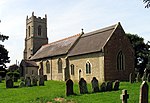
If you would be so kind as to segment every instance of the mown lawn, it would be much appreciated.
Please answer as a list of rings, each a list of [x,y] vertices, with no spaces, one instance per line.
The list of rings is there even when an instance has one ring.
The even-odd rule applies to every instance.
[[[140,87],[141,83],[136,83],[132,84],[127,82],[121,82],[120,85],[120,89],[121,90],[108,92],[92,93],[91,84],[88,84],[88,86],[89,94],[86,94],[80,95],[79,92],[78,84],[76,82],[74,86],[74,92],[77,94],[72,96],[67,97],[65,94],[65,88],[66,90],[65,83],[66,82],[54,81],[47,81],[45,82],[45,86],[37,86],[31,87],[17,88],[7,89],[5,88],[5,84],[4,80],[3,83],[0,83],[0,103],[45,103],[50,102],[55,103],[59,103],[59,102],[55,100],[57,99],[65,103],[69,102],[70,103],[121,103],[120,96],[121,92],[122,94],[122,89],[127,89],[129,96],[128,103],[139,103],[139,99]],[[150,101],[150,95],[149,97],[149,103]],[[15,85],[17,86],[18,84],[16,83]],[[150,83],[149,84],[150,86]]]

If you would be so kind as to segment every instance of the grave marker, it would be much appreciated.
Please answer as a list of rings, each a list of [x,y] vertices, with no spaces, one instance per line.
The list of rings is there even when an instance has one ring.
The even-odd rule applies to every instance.
[[[148,103],[148,88],[149,90],[148,85],[146,82],[146,81],[143,81],[140,88],[140,94],[139,103]]]
[[[87,84],[85,80],[83,79],[85,78],[81,78],[79,82],[80,95],[81,94],[83,94],[88,93]]]
[[[114,83],[114,88],[112,89],[116,90],[119,90],[119,85],[120,83],[117,79]]]
[[[95,76],[94,78],[93,76],[92,82],[91,80],[93,92],[99,92],[99,86],[98,81]]]
[[[122,103],[127,103],[127,99],[129,98],[129,94],[127,94],[127,90],[123,89],[125,90],[122,90],[122,94],[120,95],[120,99],[122,99]]]
[[[74,94],[73,89],[73,81],[70,79],[68,79],[66,83],[66,94],[67,96],[72,95]]]

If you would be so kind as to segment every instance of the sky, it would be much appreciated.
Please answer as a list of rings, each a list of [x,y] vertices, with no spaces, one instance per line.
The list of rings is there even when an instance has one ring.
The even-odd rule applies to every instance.
[[[19,63],[23,58],[23,52],[25,43],[24,41],[26,33],[26,20],[27,14],[29,18],[32,14],[34,11],[34,15],[38,17],[45,17],[45,14],[47,14],[47,30],[49,41],[49,43],[52,42],[80,33],[81,33],[81,29],[83,28],[85,33],[93,31],[105,27],[116,24],[120,22],[126,33],[137,34],[145,39],[145,42],[150,41],[150,27],[149,29],[150,21],[150,9],[144,8],[143,0],[0,0],[0,21],[1,19],[0,28],[0,33],[9,36],[9,39],[2,42],[0,40],[0,44],[4,44],[6,49],[9,51],[9,56],[11,61],[8,65],[8,66],[16,63],[16,59]]]

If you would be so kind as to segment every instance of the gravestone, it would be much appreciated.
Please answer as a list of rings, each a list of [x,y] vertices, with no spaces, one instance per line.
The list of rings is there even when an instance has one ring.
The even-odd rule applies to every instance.
[[[66,82],[66,94],[67,96],[72,95],[74,94],[73,89],[73,81],[70,79],[69,78]]]
[[[117,79],[114,83],[114,90],[119,90],[119,87],[120,83]]]
[[[2,76],[0,76],[0,82],[2,82]]]
[[[106,84],[107,83],[103,82],[100,87],[100,91],[103,92],[107,91],[106,90]]]
[[[24,81],[21,81],[19,85],[19,87],[25,87],[25,85]]]
[[[6,80],[6,88],[13,88],[13,82],[12,78],[10,78]]]
[[[147,81],[143,81],[140,87],[140,94],[139,103],[148,103],[148,90],[149,88],[147,83],[145,82]]]
[[[93,92],[99,92],[99,86],[98,81],[95,76],[94,78],[93,76],[92,82],[91,80]]]
[[[135,74],[134,73],[130,73],[129,77],[129,81],[130,83],[134,83],[135,79]]]
[[[36,77],[37,76],[32,76],[31,78],[32,86],[37,86],[37,81],[38,81]]]
[[[25,82],[25,86],[30,87],[31,85],[31,81],[30,77],[26,77]]]
[[[39,86],[44,86],[44,75],[39,75]]]
[[[120,95],[120,99],[122,99],[122,103],[127,103],[127,99],[129,98],[129,94],[127,94],[127,90],[123,89],[125,90],[122,90],[122,94]]]
[[[47,75],[44,75],[44,80],[47,81]]]
[[[147,77],[147,82],[150,82],[150,74],[148,74]]]
[[[107,91],[111,91],[112,90],[113,82],[109,81],[108,83],[107,81],[106,89]]]
[[[141,80],[139,72],[136,77],[136,82],[140,82]]]
[[[83,79],[85,78],[81,78],[79,82],[80,95],[81,94],[83,94],[88,93],[87,84],[85,80]]]

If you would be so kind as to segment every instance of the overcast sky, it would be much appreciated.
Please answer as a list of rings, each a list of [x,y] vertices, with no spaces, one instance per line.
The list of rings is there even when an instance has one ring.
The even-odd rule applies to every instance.
[[[144,7],[143,0],[0,0],[0,21],[1,19],[0,28],[0,32],[5,35],[9,36],[9,40],[7,40],[3,43],[9,52],[11,63],[8,65],[15,64],[16,60],[21,61],[23,57],[24,44],[26,25],[26,16],[31,16],[33,11],[34,11],[34,15],[40,17],[44,17],[46,13],[47,14],[48,22],[47,24],[48,28],[48,32],[49,42],[52,42],[69,36],[77,34],[81,32],[81,28],[83,28],[85,33],[115,24],[119,22],[120,22],[124,29],[126,33],[138,34],[139,36],[143,37],[146,41],[150,40],[150,9],[145,9]],[[0,43],[2,43],[1,40]]]

